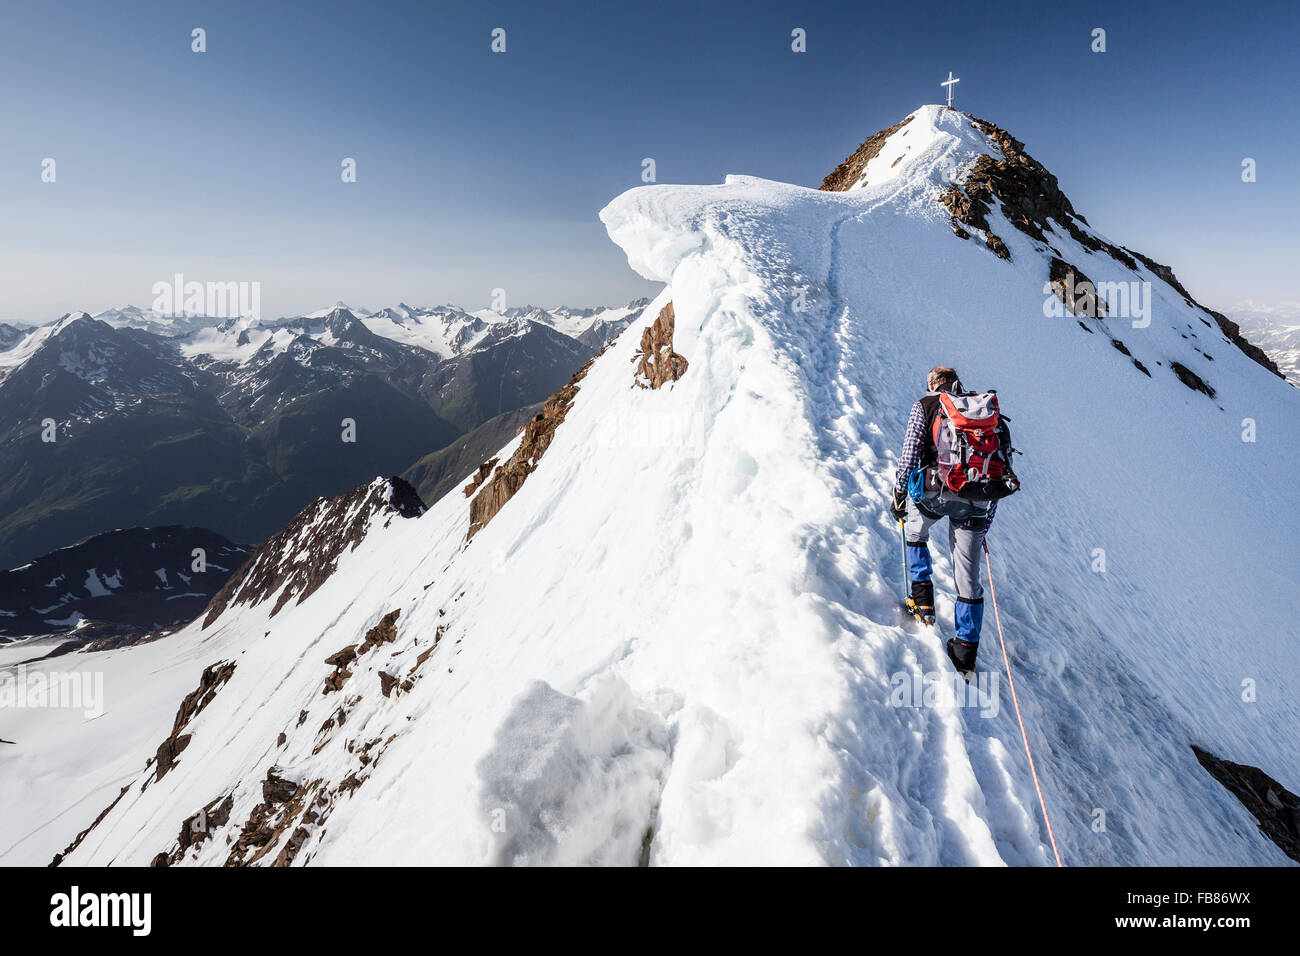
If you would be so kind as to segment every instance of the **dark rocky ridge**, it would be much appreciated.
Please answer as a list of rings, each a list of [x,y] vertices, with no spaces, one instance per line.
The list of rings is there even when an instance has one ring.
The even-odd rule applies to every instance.
[[[208,606],[202,627],[209,627],[230,605],[256,605],[278,593],[272,616],[295,596],[299,604],[331,576],[341,556],[361,543],[372,519],[384,516],[385,526],[395,517],[412,518],[421,515],[426,508],[413,487],[399,476],[376,480],[343,495],[318,499],[303,509],[289,525],[261,545],[249,561],[229,580]]]
[[[1108,304],[1096,292],[1095,284],[1079,270],[1058,257],[1054,256],[1049,265],[1049,282],[1055,294],[1073,315],[1094,318],[1104,317],[1108,311]]]
[[[1199,376],[1181,363],[1173,361],[1169,367],[1184,385],[1193,390],[1201,392],[1211,398],[1215,396],[1215,390]]]
[[[488,462],[481,466],[466,493],[473,495],[470,505],[470,522],[466,537],[467,542],[490,521],[522,486],[529,475],[536,469],[554,437],[555,431],[564,420],[579,390],[579,384],[595,360],[594,356],[586,362],[567,383],[547,400],[542,408],[524,428],[522,439],[514,452],[506,462],[494,468]]]
[[[1197,759],[1206,770],[1238,799],[1257,819],[1260,831],[1290,857],[1300,863],[1300,798],[1260,769],[1224,760],[1192,744],[1192,749]]]
[[[0,573],[0,643],[9,637],[64,633],[74,626],[64,622],[79,615],[85,619],[75,633],[78,642],[109,639],[123,639],[187,623],[199,615],[252,550],[206,529],[175,526],[132,528],[102,533],[40,557],[19,568]],[[195,549],[202,551],[202,562],[196,562]]]

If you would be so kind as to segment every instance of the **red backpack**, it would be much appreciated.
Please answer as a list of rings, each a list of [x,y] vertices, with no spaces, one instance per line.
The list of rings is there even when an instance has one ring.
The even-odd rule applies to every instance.
[[[944,392],[939,393],[939,406],[933,422],[932,437],[937,453],[936,471],[939,482],[946,490],[970,501],[993,501],[1019,491],[1020,483],[1012,469],[1010,435],[999,409],[996,392],[991,390],[983,393],[955,394]]]

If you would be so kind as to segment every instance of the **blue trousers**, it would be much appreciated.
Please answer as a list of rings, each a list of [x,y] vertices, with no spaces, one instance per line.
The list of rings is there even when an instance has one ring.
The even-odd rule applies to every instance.
[[[981,579],[980,554],[988,525],[987,517],[948,519],[948,535],[957,591],[955,611],[955,632],[958,639],[973,643],[979,642],[983,612],[983,589]],[[932,575],[929,541],[931,528],[941,518],[924,513],[912,499],[908,498],[904,529],[910,579],[916,581],[931,581]]]

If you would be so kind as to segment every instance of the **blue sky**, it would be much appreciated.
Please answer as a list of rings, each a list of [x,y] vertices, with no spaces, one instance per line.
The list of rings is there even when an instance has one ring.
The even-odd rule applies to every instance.
[[[494,288],[505,288],[510,304],[613,304],[647,292],[595,217],[607,200],[640,182],[642,158],[654,157],[660,182],[717,182],[731,172],[815,185],[865,137],[944,95],[938,84],[951,68],[961,78],[955,105],[1005,126],[1054,172],[1079,211],[1107,236],[1172,265],[1191,291],[1209,305],[1300,299],[1290,284],[1300,253],[1300,110],[1295,106],[1297,5],[1182,3],[998,4],[746,3],[126,3],[9,1],[0,8],[0,119],[0,320],[44,321],[70,309],[149,304],[151,284],[181,271],[188,279],[260,281],[264,315],[291,314],[342,300],[372,308],[400,301],[485,306]],[[340,183],[342,158],[357,159],[358,183]],[[507,53],[489,51],[492,28],[507,29]],[[1107,53],[1090,52],[1092,28],[1107,29]],[[790,52],[790,30],[806,29],[808,52]],[[207,53],[189,50],[194,26],[207,30]],[[57,183],[39,182],[44,157],[57,161]],[[1258,181],[1241,182],[1242,158],[1257,160]]]

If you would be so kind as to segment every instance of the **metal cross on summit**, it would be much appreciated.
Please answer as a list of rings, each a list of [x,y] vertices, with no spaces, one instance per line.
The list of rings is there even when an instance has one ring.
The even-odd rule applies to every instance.
[[[959,78],[954,78],[950,70],[949,76],[947,81],[941,82],[941,85],[947,88],[947,107],[951,109],[953,90],[953,86],[960,81]]]

